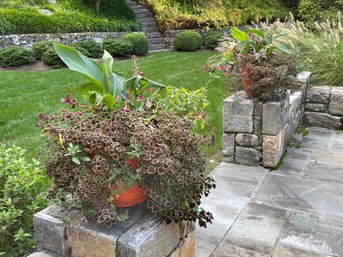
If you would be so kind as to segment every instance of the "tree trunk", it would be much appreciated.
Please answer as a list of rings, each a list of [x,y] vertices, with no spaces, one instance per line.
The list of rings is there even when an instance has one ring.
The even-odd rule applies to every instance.
[[[96,10],[98,13],[100,10],[100,6],[101,0],[95,0]]]

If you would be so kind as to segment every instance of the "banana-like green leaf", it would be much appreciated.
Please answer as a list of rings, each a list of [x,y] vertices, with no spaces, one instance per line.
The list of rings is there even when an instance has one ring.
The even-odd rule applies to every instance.
[[[72,48],[58,43],[54,43],[54,47],[58,55],[61,59],[71,70],[76,71],[82,74],[88,78],[91,82],[100,86],[104,85],[103,76],[103,72],[101,66],[96,63],[88,58],[78,51]]]
[[[113,71],[109,77],[110,83],[110,92],[113,96],[117,97],[118,96],[122,93],[123,89],[125,92],[125,78],[117,73]]]
[[[247,33],[238,29],[239,28],[231,28],[231,30],[233,38],[237,39],[239,41],[247,41],[249,39]]]
[[[96,91],[100,93],[102,92],[102,87],[101,87],[97,84],[96,84],[89,82],[90,83],[85,83],[77,85],[76,85],[73,87],[74,91],[79,92],[81,92]]]
[[[255,29],[251,29],[247,30],[247,31],[255,35],[257,35],[263,38],[264,38],[264,34],[261,30]]]
[[[105,105],[108,109],[112,109],[114,106],[115,102],[115,98],[114,96],[110,94],[107,94],[103,96],[102,100]]]

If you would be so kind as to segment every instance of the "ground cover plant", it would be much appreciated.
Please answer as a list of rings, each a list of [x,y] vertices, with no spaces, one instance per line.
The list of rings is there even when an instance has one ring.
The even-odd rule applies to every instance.
[[[0,136],[1,140],[10,144],[14,143],[22,147],[27,150],[26,156],[38,158],[38,148],[46,141],[40,135],[39,129],[36,125],[39,119],[36,113],[52,113],[61,108],[57,105],[60,99],[63,98],[69,91],[72,86],[80,83],[81,77],[77,74],[71,72],[65,69],[40,72],[4,71],[0,71],[1,78],[0,83],[0,93],[3,97],[0,107],[3,111],[0,114]],[[215,146],[211,147],[206,150],[207,155],[211,156],[216,153],[220,152],[222,128],[221,119],[222,99],[229,94],[229,90],[228,81],[213,78],[207,73],[202,73],[201,69],[206,60],[212,56],[215,52],[209,51],[191,53],[181,52],[174,52],[156,53],[150,54],[146,57],[138,59],[138,64],[146,76],[155,81],[179,87],[185,87],[194,90],[206,85],[208,92],[208,99],[210,104],[205,110],[209,119],[209,123],[213,124],[216,136],[215,142]],[[115,69],[126,76],[129,75],[131,64],[129,60],[125,60],[116,63]]]
[[[94,1],[72,0],[74,1],[57,0],[56,4],[52,4],[47,1],[40,1],[18,0],[13,1],[5,0],[0,2],[0,34],[7,34],[36,33],[84,32],[105,31],[135,31],[139,29],[139,25],[136,23],[134,14],[123,0],[103,0],[99,13],[95,11]]]

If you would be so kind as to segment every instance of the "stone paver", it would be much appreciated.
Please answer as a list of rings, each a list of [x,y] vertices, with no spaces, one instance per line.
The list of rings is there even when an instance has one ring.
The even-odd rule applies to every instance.
[[[197,229],[196,250],[195,257],[311,257],[343,257],[343,132],[314,128],[309,128],[309,134],[301,139],[301,149],[289,148],[283,163],[279,170],[271,172],[263,168],[221,163],[213,173],[218,185],[218,191],[214,190],[211,196],[203,202],[203,207],[212,211],[215,217],[214,224],[207,229]]]

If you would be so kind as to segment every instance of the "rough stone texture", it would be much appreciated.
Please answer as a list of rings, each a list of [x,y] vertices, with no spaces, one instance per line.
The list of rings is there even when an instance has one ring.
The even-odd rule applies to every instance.
[[[104,39],[109,38],[119,38],[128,33],[129,32],[90,32],[88,33],[72,33],[50,34],[33,34],[11,35],[4,35],[0,36],[0,48],[9,47],[7,46],[15,45],[25,47],[31,47],[33,43],[37,42],[48,41],[52,41],[61,43],[66,44],[72,44],[79,41],[93,39],[97,42],[102,43]]]
[[[272,135],[277,135],[280,131],[282,127],[283,120],[281,102],[279,101],[270,101],[263,104],[263,109],[262,128],[262,132],[263,134]]]
[[[249,133],[253,133],[253,116],[254,104],[252,100],[247,98],[246,94],[241,91],[240,95],[236,94],[224,100],[223,113],[223,128],[224,132],[232,132]]]
[[[262,145],[263,151],[263,166],[266,167],[276,167],[282,156],[284,152],[285,148],[284,144],[285,142],[285,133],[286,133],[285,129],[282,129],[279,133],[279,134],[275,136],[271,136],[265,135],[263,137],[263,147]]]
[[[170,256],[171,257],[194,257],[195,255],[195,241],[196,235],[195,231],[193,231],[185,238],[184,242],[181,243],[178,247]]]
[[[306,111],[315,112],[322,112],[326,113],[327,111],[327,104],[317,103],[306,103],[305,105],[305,109]]]
[[[333,256],[343,256],[343,219],[332,217],[322,217],[312,214],[294,211],[291,211],[289,215],[280,239],[281,243],[298,248],[304,249],[318,253]]]
[[[250,250],[232,245],[228,244],[220,244],[210,257],[256,257],[270,257],[270,255],[265,254]]]
[[[237,163],[250,166],[257,166],[261,164],[262,154],[260,150],[258,150],[251,148],[241,147],[237,146],[236,149],[236,154],[235,159]]]
[[[287,150],[287,152],[286,156],[283,161],[283,164],[275,173],[282,175],[287,175],[299,177],[301,176],[305,166],[306,165],[310,155],[310,152],[305,150],[291,148]]]
[[[66,240],[65,231],[66,233],[66,228],[63,222],[51,216],[51,213],[58,212],[61,210],[56,206],[51,206],[34,215],[33,221],[34,225],[34,228],[36,235],[37,246],[38,250],[47,250],[62,256],[68,255],[68,245]]]
[[[239,145],[242,146],[251,147],[255,147],[259,145],[259,137],[256,135],[252,134],[238,133],[235,138],[235,142]]]
[[[329,103],[331,88],[326,86],[316,86],[309,89],[308,90],[306,96],[306,102],[323,103]]]
[[[262,117],[260,116],[254,116],[254,134],[260,137],[260,136],[262,132]],[[260,139],[259,141],[261,141]]]
[[[297,91],[290,95],[289,104],[288,103],[289,109],[289,113],[288,115],[293,118],[294,118],[296,113],[299,111],[302,106],[303,100],[303,95],[301,91]]]
[[[28,257],[53,257],[53,256],[47,253],[43,252],[36,252],[34,253],[29,255]]]
[[[245,209],[230,229],[228,233],[223,240],[223,244],[229,244],[270,255],[282,229],[284,223],[286,211],[282,209],[251,203]]]
[[[309,126],[319,127],[328,128],[338,129],[342,128],[342,125],[341,118],[336,116],[331,116],[330,114],[313,112],[305,112],[304,115],[304,123]]]
[[[263,108],[263,103],[259,102],[255,102],[254,105],[254,115],[257,116],[262,116]]]
[[[330,140],[331,142],[334,135],[334,132],[331,130],[320,128],[308,128],[307,130],[310,134],[302,138],[301,143],[301,148],[303,149],[307,149],[325,151],[329,149]],[[313,152],[311,157],[312,157],[314,153]]]
[[[232,162],[234,161],[235,143],[235,137],[233,133],[229,134],[230,133],[224,133],[222,138],[223,150],[223,157],[224,157],[226,162]]]
[[[329,108],[329,113],[333,115],[343,116],[343,87],[340,87],[336,88],[332,88],[330,101]]]
[[[308,71],[304,71],[300,73],[300,75],[299,73],[297,77],[298,81],[299,81],[307,85],[309,84],[311,76],[311,72]]]
[[[330,182],[339,182],[343,184],[343,175],[342,177],[343,164],[340,164],[321,162],[311,160],[307,165],[304,173],[303,178],[307,179],[311,179]]]

